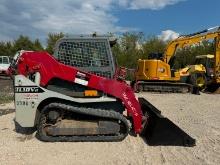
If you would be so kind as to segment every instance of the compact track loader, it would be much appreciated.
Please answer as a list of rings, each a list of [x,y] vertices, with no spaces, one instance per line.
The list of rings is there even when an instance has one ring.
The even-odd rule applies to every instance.
[[[37,127],[37,136],[40,140],[49,142],[66,141],[122,141],[130,132],[134,135],[141,134],[144,138],[146,135],[147,142],[152,145],[186,145],[191,146],[195,145],[195,140],[188,135],[166,118],[165,119],[157,109],[143,98],[136,98],[132,89],[125,81],[121,79],[121,75],[114,75],[116,68],[110,48],[112,41],[107,37],[67,37],[60,40],[56,48],[54,57],[46,52],[23,51],[18,55],[14,59],[9,69],[9,73],[17,73],[14,79],[15,91],[16,121],[22,128],[31,127]]]

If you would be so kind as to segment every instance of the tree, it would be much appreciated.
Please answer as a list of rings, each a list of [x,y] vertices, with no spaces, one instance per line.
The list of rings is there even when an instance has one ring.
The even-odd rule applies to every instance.
[[[0,55],[3,56],[13,56],[14,55],[13,52],[13,44],[10,42],[0,42]]]
[[[14,54],[15,53],[20,50],[34,50],[34,45],[32,41],[30,40],[28,36],[26,36],[20,35],[18,39],[14,41],[13,50]]]
[[[165,50],[167,43],[168,42],[165,42],[159,39],[158,37],[154,36],[149,36],[143,44],[142,46],[143,48],[143,53],[141,58],[143,59],[147,59],[149,55],[150,54],[154,53],[158,54],[161,53],[163,54]]]
[[[44,50],[44,49],[39,40],[40,39],[36,39],[33,44],[34,50]]]
[[[119,65],[122,66],[129,68],[136,68],[136,64],[141,52],[141,44],[143,37],[143,33],[137,33],[133,32],[131,33],[125,33],[119,38],[119,42],[114,46],[112,50],[115,55]]]
[[[60,38],[64,37],[64,35],[61,31],[60,33],[50,33],[48,34],[47,43],[47,48],[46,49],[48,53],[53,54],[54,52],[54,47],[56,43]]]
[[[18,39],[14,40],[14,42],[9,42],[11,41],[6,42],[2,41],[1,43],[0,41],[0,55],[3,56],[14,56],[17,51],[22,50],[44,50],[44,49],[41,44],[39,40],[40,39],[37,39],[33,42],[30,40],[28,36],[26,36],[20,35]]]

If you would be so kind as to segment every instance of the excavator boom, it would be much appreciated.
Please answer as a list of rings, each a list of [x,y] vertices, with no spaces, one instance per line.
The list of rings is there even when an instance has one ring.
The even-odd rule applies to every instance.
[[[202,31],[187,35],[183,35],[172,41],[168,44],[166,48],[164,53],[163,58],[166,63],[170,63],[169,62],[172,56],[174,56],[177,49],[179,48],[183,48],[187,46],[192,45],[201,41],[212,39],[219,38],[220,32],[220,27],[216,27],[214,28],[210,28]]]

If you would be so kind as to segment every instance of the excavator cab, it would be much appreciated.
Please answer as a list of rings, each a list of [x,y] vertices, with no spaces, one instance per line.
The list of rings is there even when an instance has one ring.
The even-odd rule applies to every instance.
[[[163,54],[161,53],[151,53],[148,55],[148,59],[152,59],[163,60]]]
[[[207,77],[211,78],[215,75],[213,74],[214,72],[214,55],[209,54],[207,55],[202,55],[196,56],[195,65],[197,65],[202,64],[205,68],[206,75]]]

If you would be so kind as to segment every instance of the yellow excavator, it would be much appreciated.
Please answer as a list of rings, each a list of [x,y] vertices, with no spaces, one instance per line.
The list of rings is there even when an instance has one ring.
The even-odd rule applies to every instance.
[[[193,45],[205,40],[214,40],[215,44],[215,53],[213,57],[214,65],[213,63],[212,74],[209,79],[209,84],[214,85],[220,85],[220,27],[214,27],[202,31],[187,35],[183,35],[172,41],[167,45],[165,52],[161,55],[155,54],[149,56],[149,59],[139,59],[137,68],[135,72],[135,80],[131,84],[135,91],[139,92],[143,91],[164,92],[184,93],[191,92],[195,89],[199,88],[198,83],[194,83],[199,80],[197,73],[206,73],[207,69],[202,65],[198,64],[193,67],[184,68],[185,69],[176,70],[171,68],[171,63],[172,65],[174,59],[176,50],[179,48],[183,48],[187,46]],[[208,80],[206,76],[204,81]]]

